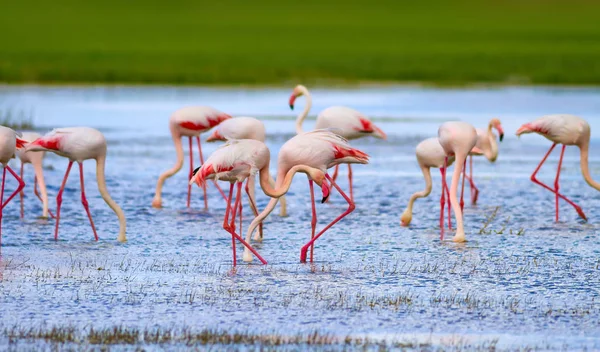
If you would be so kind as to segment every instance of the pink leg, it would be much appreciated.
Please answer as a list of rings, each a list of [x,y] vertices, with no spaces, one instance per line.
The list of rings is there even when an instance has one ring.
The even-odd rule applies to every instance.
[[[442,172],[442,194],[447,189],[446,180],[446,172],[448,159],[449,158],[445,157],[443,167],[441,168]],[[443,211],[442,209],[440,232],[440,240],[443,241],[444,234],[443,217]],[[448,208],[448,212],[450,213],[450,205]],[[443,205],[442,208],[443,210]]]
[[[59,239],[58,238],[58,231],[60,219],[60,212],[62,201],[62,195],[73,163],[73,161],[69,161],[69,163],[60,189],[57,196],[57,209],[56,214],[55,235],[55,240]]]
[[[190,166],[190,170],[188,176],[188,181],[192,176],[194,168],[193,165],[193,158],[192,141],[192,137],[188,137],[189,139],[189,155],[190,163],[189,161]],[[192,185],[188,184],[187,199],[186,207],[190,209],[191,201],[191,191]]]
[[[559,216],[559,199],[558,195],[559,187],[559,179],[564,153],[566,147],[567,146],[563,145],[561,151],[560,157],[558,165],[557,172],[554,185],[554,189],[556,193],[555,198],[556,214],[555,221],[558,222]]]
[[[25,184],[21,178],[14,172],[10,166],[6,165],[5,168],[12,174],[15,179],[19,184],[18,188],[14,191],[4,203],[2,203],[2,208],[4,208],[18,193],[22,191],[25,185]]]
[[[203,155],[201,145],[201,141],[199,136],[196,136],[196,140],[198,145],[199,156],[200,160],[200,165],[201,167],[204,163]],[[207,193],[207,189],[206,182],[202,187],[203,190],[204,200],[205,209],[208,209]],[[219,186],[217,182],[218,181],[213,181],[216,187],[219,191],[224,199],[226,199],[225,193],[222,190]]]
[[[353,194],[353,182],[352,169],[351,164],[348,164],[348,172],[349,184],[350,198],[353,202],[354,201]]]
[[[313,245],[314,242],[326,231],[332,226],[350,213],[355,209],[355,205],[352,201],[342,190],[332,179],[328,174],[325,174],[327,178],[331,183],[344,198],[348,203],[349,206],[347,210],[335,219],[323,229],[314,237],[307,243],[301,248],[301,252],[300,261],[302,262],[306,262],[307,251],[309,247]]]
[[[24,193],[22,189],[20,193],[19,191],[20,203],[20,218],[23,219],[24,217]],[[25,163],[21,162],[20,173],[20,178],[23,179],[24,173],[24,164]]]
[[[228,232],[231,234],[231,230],[228,222],[229,220],[229,215],[231,206],[232,198],[234,183],[231,183],[230,186],[229,196],[227,200],[227,206],[223,224],[223,228]],[[236,247],[235,238],[232,233],[232,240],[233,262],[233,266],[236,266]],[[233,217],[235,220],[235,215]]]
[[[43,201],[40,194],[37,189],[37,176],[34,176],[34,193],[39,200],[43,203]],[[55,217],[51,211],[52,210],[48,209],[48,212],[51,218],[55,218]]]
[[[474,182],[473,173],[473,159],[472,155],[469,156],[470,160],[470,175],[466,177],[470,184],[471,196],[471,200],[472,204],[476,204],[478,199],[478,195],[479,191]]]
[[[2,204],[4,193],[5,184],[6,174],[6,167],[7,167],[6,165],[3,169],[3,176],[1,189],[0,194],[0,204]],[[2,222],[2,218],[4,205],[3,205],[1,210],[0,208],[0,244],[1,246],[2,230],[1,232],[2,226],[1,228]]]
[[[332,179],[333,177],[333,181],[335,181],[337,178],[338,177],[339,165],[336,165],[334,171]]]
[[[234,267],[235,265],[235,239],[237,239],[257,257],[263,264],[267,264],[266,260],[263,259],[257,251],[240,236],[235,232],[234,226],[236,215],[236,210],[239,206],[239,202],[241,201],[241,193],[242,183],[238,183],[238,188],[237,192],[236,201],[232,208],[231,206],[231,199],[233,188],[233,183],[231,186],[230,191],[229,202],[227,207],[226,216],[224,222],[224,229],[229,232],[233,236],[232,240],[234,256]],[[229,209],[232,209],[232,219],[230,224],[227,224]]]
[[[461,194],[460,202],[461,212],[464,208],[464,190],[466,170],[466,159],[465,159],[463,167],[462,179],[462,183]]]
[[[443,233],[444,225],[444,216],[445,196],[445,190],[444,183],[445,175],[444,168],[440,168],[440,170],[442,181],[441,191],[440,202],[440,228]]]
[[[313,180],[309,179],[310,192],[311,198],[312,209],[311,230],[311,239],[313,239],[315,235],[316,231],[317,218],[315,201],[314,194]],[[310,262],[314,262],[313,261],[314,242],[310,248]]]
[[[451,208],[450,194],[448,184],[446,181],[445,186],[447,200],[448,218],[448,226],[449,230],[452,230]]]
[[[98,237],[92,217],[89,209],[89,205],[85,195],[84,179],[83,174],[83,165],[80,161],[79,166],[80,175],[81,193],[81,200],[82,204],[84,207],[88,216],[94,235],[96,241],[98,241]]]
[[[242,221],[242,210],[243,206],[242,204],[242,200],[240,197],[239,206],[239,221],[240,225],[239,228],[241,232],[243,228]]]
[[[555,142],[550,148],[540,163],[531,176],[531,181],[554,193],[560,198],[561,198],[574,207],[577,212],[579,216],[585,220],[587,219],[584,213],[581,208],[576,204],[564,196],[548,186],[536,179],[536,175],[541,167],[557,144]]]

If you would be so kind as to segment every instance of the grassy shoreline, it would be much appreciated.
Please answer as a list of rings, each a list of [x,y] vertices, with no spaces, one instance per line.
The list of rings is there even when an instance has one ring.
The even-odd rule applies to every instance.
[[[6,3],[0,13],[0,33],[4,34],[0,52],[0,82],[15,83],[162,84],[193,85],[292,85],[298,81],[313,86],[334,84],[351,85],[366,81],[432,84],[444,86],[459,86],[472,83],[521,85],[536,84],[599,85],[600,79],[600,3],[592,0],[505,1],[497,3],[466,0],[450,3],[439,0],[407,3],[390,0],[375,0],[366,6],[363,1],[349,0],[340,5],[336,2],[309,0],[301,2],[245,1],[203,2],[184,1],[175,5],[153,0],[144,3],[108,1],[102,2],[79,2],[71,0],[48,3],[38,0]]]

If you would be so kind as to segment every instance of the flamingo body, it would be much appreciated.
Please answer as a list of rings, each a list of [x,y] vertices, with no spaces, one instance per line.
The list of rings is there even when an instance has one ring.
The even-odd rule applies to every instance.
[[[252,139],[264,142],[266,138],[266,134],[265,127],[262,121],[251,117],[234,117],[236,118],[227,119],[219,124],[214,130],[211,135],[207,138],[207,142],[220,140],[221,141],[237,139]]]

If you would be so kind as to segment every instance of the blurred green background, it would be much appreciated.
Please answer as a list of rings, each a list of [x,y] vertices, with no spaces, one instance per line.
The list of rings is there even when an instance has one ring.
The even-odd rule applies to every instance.
[[[298,82],[309,84],[333,84],[369,81],[422,82],[438,84],[467,84],[472,82],[567,84],[600,84],[600,1],[589,0],[507,1],[338,1],[249,1],[233,0],[199,1],[58,1],[0,0],[0,82],[80,83],[255,84],[286,84]]]

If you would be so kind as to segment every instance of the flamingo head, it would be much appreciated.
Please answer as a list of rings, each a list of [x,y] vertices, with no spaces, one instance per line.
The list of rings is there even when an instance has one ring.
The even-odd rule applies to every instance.
[[[494,118],[490,121],[490,125],[495,128],[498,131],[499,135],[499,139],[501,143],[503,141],[504,133],[500,120],[498,118]]]
[[[190,185],[194,183],[196,183],[199,187],[203,187],[206,181],[207,176],[211,175],[211,174],[215,173],[213,166],[210,164],[206,164],[205,162],[205,164],[193,170],[192,175],[189,181]]]
[[[220,133],[219,129],[215,129],[212,133],[206,140],[208,142],[219,141],[223,141],[228,140]]]
[[[30,152],[45,151],[52,150],[59,150],[60,146],[60,138],[52,137],[41,137],[29,143],[28,142],[25,148],[25,152]]]
[[[400,218],[400,222],[401,226],[406,227],[408,227],[410,224],[412,220],[412,216],[411,211],[407,208],[403,213]]]
[[[16,148],[19,149],[26,147],[29,142],[18,137],[16,137]]]
[[[322,203],[326,202],[330,194],[330,187],[327,180],[326,179],[326,174],[322,171],[317,169],[313,169],[309,174],[310,178],[319,186],[321,187],[322,191],[322,199],[321,203]]]
[[[289,99],[289,105],[291,110],[295,109],[294,108],[294,103],[297,98],[305,94],[307,90],[303,85],[297,85],[294,89]]]
[[[523,134],[531,133],[535,131],[534,127],[529,123],[525,123],[516,131],[516,135],[519,136]]]

